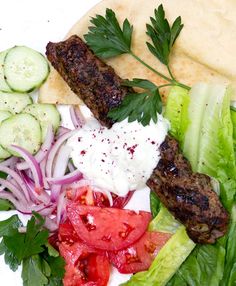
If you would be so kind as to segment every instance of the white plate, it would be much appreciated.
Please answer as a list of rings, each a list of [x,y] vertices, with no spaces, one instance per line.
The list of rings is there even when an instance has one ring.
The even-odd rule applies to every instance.
[[[0,30],[0,51],[15,45],[26,45],[44,53],[46,45],[49,41],[60,41],[65,35],[72,25],[92,7],[100,1],[96,0],[43,0],[39,1],[25,0],[3,0],[1,3]],[[0,256],[0,265],[1,285],[14,286],[22,286],[22,284],[20,269],[14,274],[4,262],[3,256]],[[149,193],[147,189],[137,192],[137,193],[127,207],[137,210],[149,210]],[[121,275],[113,268],[109,286],[117,286],[128,279],[130,275]],[[63,116],[63,124],[68,126],[70,123],[67,115],[67,108],[59,108]],[[0,220],[5,219],[13,214],[12,212],[5,213],[1,212],[0,215]]]

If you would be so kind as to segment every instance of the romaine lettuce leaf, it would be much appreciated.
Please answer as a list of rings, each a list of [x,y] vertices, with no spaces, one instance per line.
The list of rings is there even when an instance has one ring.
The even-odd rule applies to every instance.
[[[226,243],[226,253],[227,253],[225,261],[224,275],[220,285],[222,286],[226,286],[230,285],[231,286],[236,285],[236,205],[234,205],[232,209],[231,216],[231,221]]]
[[[187,259],[183,265],[177,271],[174,277],[167,284],[167,286],[197,286],[202,285],[217,286],[221,280],[223,275],[224,264],[225,250],[223,246],[216,247],[213,245],[204,245],[202,246],[198,245]]]
[[[165,245],[160,251],[156,257],[148,271],[140,272],[132,276],[130,280],[122,285],[125,286],[164,286],[169,281],[170,277],[174,274],[185,259],[187,253],[190,254],[193,249],[195,245],[189,238],[183,226],[180,226],[177,230],[175,234],[171,237]]]
[[[231,119],[233,126],[233,139],[234,145],[235,157],[236,155],[236,107],[232,106],[231,107],[231,111],[230,109],[231,115]]]
[[[194,171],[204,173],[215,178],[220,182],[221,190],[221,200],[225,207],[230,211],[234,201],[236,186],[236,172],[234,151],[233,132],[230,110],[230,99],[231,89],[218,85],[199,84],[191,90],[190,95],[189,114],[190,122],[184,138],[183,150],[184,154],[189,160]],[[198,246],[183,264],[171,280],[168,285],[174,286],[181,285],[214,285],[234,285],[226,283],[231,283],[236,277],[234,264],[236,261],[236,249],[234,247],[232,238],[230,240],[230,233],[233,232],[236,237],[233,220],[232,220],[229,235],[221,239],[214,245]],[[201,269],[201,265],[204,265],[204,269]],[[196,120],[198,116],[202,117]],[[234,248],[235,252],[231,253]],[[198,253],[202,254],[199,257]]]
[[[236,168],[234,151],[233,126],[231,118],[236,120],[236,114],[230,113],[230,99],[232,91],[230,88],[223,85],[199,83],[192,87],[189,96],[185,91],[180,88],[176,88],[172,89],[168,98],[165,116],[171,123],[171,128],[170,132],[181,144],[184,154],[191,164],[193,171],[203,173],[215,178],[221,183],[221,200],[225,207],[230,211],[232,206],[236,190]],[[235,132],[236,137],[236,127],[234,127]],[[188,109],[186,113],[186,105]]]
[[[187,90],[183,88],[175,86],[176,87],[172,87],[168,95],[166,108],[165,109],[164,115],[170,122],[171,126],[170,133],[173,137],[178,138],[180,145],[182,145],[187,128],[189,123],[188,112],[188,108],[190,100],[190,98]]]
[[[220,182],[221,190],[221,200],[230,213],[234,202],[236,187],[236,168],[234,151],[233,130],[230,111],[230,98],[231,90],[225,86],[208,84],[197,84],[192,89],[189,96],[186,92],[180,88],[176,88],[172,89],[168,98],[165,116],[171,123],[171,129],[170,133],[179,141],[185,156],[189,160],[194,171],[204,173],[215,178]],[[221,239],[214,245],[198,245],[192,253],[185,251],[181,247],[177,246],[181,238],[175,235],[183,228],[181,226],[177,228],[177,231],[159,253],[148,271],[137,273],[124,285],[129,286],[139,286],[164,285],[168,282],[167,286],[200,286],[204,285],[215,286],[227,286],[236,285],[236,226],[234,218],[231,223],[229,234]],[[159,214],[150,225],[150,229],[154,229],[163,231],[167,231],[163,226],[165,221],[169,227],[174,220],[167,210],[162,207],[159,213],[162,217],[161,221]],[[179,255],[184,262],[178,270],[178,262],[174,258]],[[165,268],[162,263],[163,253],[168,257],[165,261]],[[184,244],[192,242],[186,235]],[[172,252],[172,245],[176,245],[176,249]],[[173,268],[176,272],[169,282],[169,280],[173,274]],[[167,212],[164,220],[163,212]],[[171,264],[172,268],[168,268]]]
[[[163,205],[161,205],[158,215],[150,222],[149,226],[149,230],[152,231],[157,231],[170,233],[174,234],[176,231],[180,226],[181,225]]]
[[[158,197],[155,192],[151,191],[150,192],[150,207],[153,218],[155,218],[159,212],[161,206],[160,201]]]
[[[230,111],[230,103],[231,89],[220,85],[207,85],[207,91],[205,95],[207,98],[207,105],[206,105],[201,126],[201,132],[199,138],[199,155],[198,157],[195,171],[206,174],[217,179],[222,184],[221,193],[221,201],[229,211],[232,207],[233,201],[236,189],[236,171],[233,138],[233,128]],[[188,153],[184,148],[184,154],[188,157]],[[193,96],[197,97],[198,95],[193,92]],[[195,135],[190,131],[192,137]],[[187,141],[187,135],[186,133],[185,141]],[[191,130],[191,124],[188,131]],[[192,140],[193,137],[188,139]],[[207,84],[201,84],[205,86]],[[191,159],[190,161],[192,166]]]

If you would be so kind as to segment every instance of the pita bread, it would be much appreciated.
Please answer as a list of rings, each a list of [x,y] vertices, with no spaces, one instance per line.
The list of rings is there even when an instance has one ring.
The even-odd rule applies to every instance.
[[[181,16],[184,26],[180,36],[176,42],[171,59],[170,65],[174,75],[180,81],[190,86],[199,81],[210,82],[215,82],[227,84],[235,84],[236,80],[236,19],[235,15],[236,11],[236,1],[232,0],[214,0],[210,1],[200,0],[180,0],[182,1],[172,0],[118,0],[104,0],[91,10],[71,28],[66,37],[76,34],[82,37],[87,31],[90,24],[90,17],[99,14],[104,15],[106,8],[110,8],[115,11],[119,20],[122,21],[127,17],[134,27],[132,46],[132,51],[149,64],[159,71],[167,75],[166,67],[161,64],[148,50],[145,43],[149,40],[146,34],[146,25],[153,14],[154,9],[162,3],[166,12],[168,20],[172,23],[176,17]],[[53,68],[48,79],[40,91],[39,101],[45,103],[74,104],[80,104],[80,100],[69,88]],[[141,78],[148,79],[157,84],[164,84],[163,80],[139,63],[131,55],[124,55],[107,60],[106,62],[113,67],[119,76],[130,79],[135,78]],[[233,98],[236,100],[236,93]]]

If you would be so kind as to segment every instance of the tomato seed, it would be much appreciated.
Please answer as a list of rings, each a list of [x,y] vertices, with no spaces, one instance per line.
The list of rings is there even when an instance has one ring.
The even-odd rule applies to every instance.
[[[135,229],[129,225],[130,224],[124,223],[122,224],[124,225],[126,229],[124,231],[120,231],[119,234],[120,237],[124,239],[128,237],[128,235]]]

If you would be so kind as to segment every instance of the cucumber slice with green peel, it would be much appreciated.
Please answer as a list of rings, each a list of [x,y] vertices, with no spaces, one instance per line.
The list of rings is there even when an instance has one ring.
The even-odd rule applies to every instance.
[[[10,157],[11,155],[10,153],[1,146],[0,147],[0,159],[1,161]],[[8,118],[12,116],[12,113],[11,113],[7,111],[0,111],[0,125],[1,123],[1,122]]]
[[[41,145],[41,129],[39,121],[33,116],[29,114],[25,113],[14,115],[7,119],[3,121],[0,127],[0,145],[8,151],[15,156],[19,156],[17,152],[15,152],[10,149],[11,145],[16,145],[21,147],[25,149],[32,154],[35,154],[39,149]]]
[[[9,50],[5,57],[4,64],[4,75],[7,83],[13,91],[20,92],[31,92],[42,84],[46,79],[49,73],[49,67],[48,63],[46,59],[43,55],[36,51],[32,49],[25,46],[15,46]]]
[[[0,91],[9,92],[13,91],[11,89],[7,83],[5,79],[4,70],[4,63],[5,57],[7,53],[10,50],[6,50],[0,53]]]
[[[12,113],[8,111],[2,110],[0,110],[0,125],[2,121],[3,121],[13,115],[12,114]]]
[[[55,106],[51,104],[31,104],[26,107],[23,112],[31,114],[36,117],[39,121],[42,129],[42,140],[44,141],[47,131],[49,123],[50,124],[52,124],[54,131],[55,132],[56,132],[60,124],[61,118],[60,114]]]
[[[25,94],[17,93],[10,93],[0,92],[0,110],[8,111],[14,114],[21,112],[27,105],[32,104],[32,99],[29,95]]]

